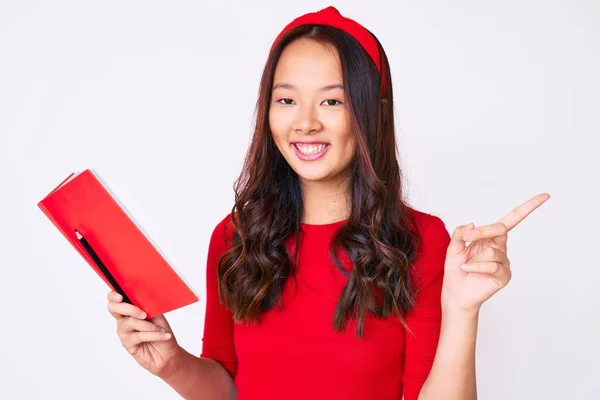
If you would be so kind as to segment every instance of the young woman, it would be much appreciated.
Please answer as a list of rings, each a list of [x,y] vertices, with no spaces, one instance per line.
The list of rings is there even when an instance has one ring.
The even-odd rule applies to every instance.
[[[476,399],[475,344],[480,305],[509,282],[511,274],[506,252],[507,232],[550,197],[546,194],[538,195],[494,224],[475,228],[472,223],[456,228],[451,237],[439,217],[410,208],[405,200],[395,143],[392,86],[386,54],[374,35],[331,7],[302,16],[290,23],[275,40],[261,80],[255,131],[236,190],[235,207],[214,229],[208,250],[206,311],[202,354],[198,358],[179,347],[164,316],[147,321],[141,309],[123,302],[116,292],[109,293],[109,310],[118,322],[118,333],[123,345],[143,367],[156,374],[187,399],[395,399]]]

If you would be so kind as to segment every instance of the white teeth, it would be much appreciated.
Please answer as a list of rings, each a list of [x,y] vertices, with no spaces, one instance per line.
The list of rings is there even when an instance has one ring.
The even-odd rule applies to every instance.
[[[326,144],[314,145],[306,145],[296,144],[296,146],[300,151],[302,154],[309,155],[317,153],[323,150],[326,146]]]

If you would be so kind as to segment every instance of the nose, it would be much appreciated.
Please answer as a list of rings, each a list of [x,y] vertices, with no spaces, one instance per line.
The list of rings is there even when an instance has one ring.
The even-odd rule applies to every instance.
[[[323,127],[321,121],[320,121],[316,112],[313,107],[307,106],[309,107],[298,107],[299,110],[293,125],[293,128],[295,132],[303,134],[310,134],[321,131]]]

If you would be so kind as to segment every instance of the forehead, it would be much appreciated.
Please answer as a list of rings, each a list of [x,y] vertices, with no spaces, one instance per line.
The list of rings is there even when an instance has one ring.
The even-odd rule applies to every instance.
[[[337,50],[333,45],[321,43],[311,39],[301,38],[287,45],[280,57],[276,66],[274,77],[274,83],[284,81],[288,83],[301,85],[302,83],[309,85],[312,83],[320,86],[326,83],[342,83],[342,70]]]

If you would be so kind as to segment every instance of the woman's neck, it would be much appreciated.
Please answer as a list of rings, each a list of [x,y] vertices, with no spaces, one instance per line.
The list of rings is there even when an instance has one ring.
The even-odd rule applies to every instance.
[[[301,219],[301,223],[314,224],[325,224],[349,218],[351,210],[351,197],[349,191],[349,178],[344,178],[334,182],[304,181],[301,183],[303,194],[304,213]]]

